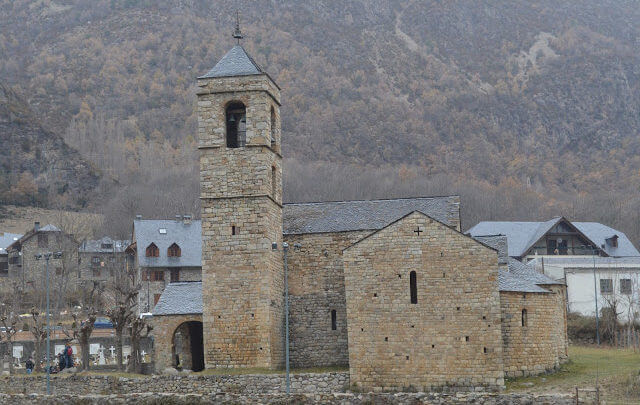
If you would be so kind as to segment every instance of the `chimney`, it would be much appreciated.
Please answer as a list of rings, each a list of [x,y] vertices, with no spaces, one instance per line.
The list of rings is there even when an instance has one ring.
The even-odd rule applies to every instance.
[[[136,220],[140,220],[142,219],[142,215],[138,214],[136,214],[135,218]]]
[[[34,224],[34,231],[38,231],[40,228],[40,223],[39,221],[35,221]]]
[[[186,224],[191,224],[191,222],[192,216],[188,214],[184,214],[186,215],[183,215],[183,223]]]

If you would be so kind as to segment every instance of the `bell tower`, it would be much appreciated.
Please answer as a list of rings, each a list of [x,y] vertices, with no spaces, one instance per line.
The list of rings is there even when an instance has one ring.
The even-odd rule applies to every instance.
[[[234,35],[238,42],[208,73],[198,78],[198,146],[200,153],[200,172],[202,219],[203,338],[206,368],[247,367],[279,368],[284,364],[283,266],[281,252],[272,250],[272,242],[282,245],[282,165],[280,127],[280,89],[270,77],[248,54],[240,44],[241,33],[237,23]]]

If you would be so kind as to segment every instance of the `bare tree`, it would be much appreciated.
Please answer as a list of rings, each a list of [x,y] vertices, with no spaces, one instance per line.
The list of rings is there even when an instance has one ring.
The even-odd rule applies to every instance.
[[[136,309],[137,299],[140,289],[140,285],[134,283],[134,272],[125,270],[121,276],[116,276],[107,286],[105,293],[106,299],[109,302],[107,306],[106,314],[111,321],[115,330],[116,340],[116,351],[118,368],[123,369],[123,357],[122,353],[123,339],[123,335],[126,328],[129,327],[136,316]]]
[[[128,370],[130,372],[137,373],[141,373],[141,354],[140,345],[141,339],[148,336],[152,330],[152,326],[148,324],[147,320],[140,316],[132,318],[130,329],[131,343],[132,348],[131,353],[131,359]]]
[[[42,350],[46,340],[47,334],[46,327],[46,316],[41,318],[41,314],[35,307],[31,311],[31,321],[30,330],[34,338],[34,348],[35,353],[34,358],[36,371],[41,371],[43,362],[43,352]],[[46,363],[46,359],[44,359],[44,363]]]
[[[81,356],[82,368],[86,370],[90,369],[89,348],[89,341],[92,334],[98,313],[98,309],[102,307],[102,298],[100,294],[101,287],[99,282],[93,282],[91,290],[85,296],[86,301],[82,303],[79,310],[72,312],[73,322],[70,330],[63,328],[63,332],[68,337],[72,337],[78,341],[81,351]]]
[[[13,365],[13,358],[12,353],[13,343],[14,337],[18,330],[17,326],[19,319],[17,315],[12,312],[8,315],[4,315],[0,318],[0,322],[2,326],[2,329],[0,329],[0,343],[2,343],[4,347],[4,358],[8,359],[10,364],[10,372],[12,375],[14,370]]]

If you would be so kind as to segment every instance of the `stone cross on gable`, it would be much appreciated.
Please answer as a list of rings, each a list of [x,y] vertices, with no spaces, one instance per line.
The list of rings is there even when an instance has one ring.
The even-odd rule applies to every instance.
[[[112,358],[115,357],[114,352],[115,354],[115,350],[114,346],[110,346],[109,351],[111,352],[111,356]]]

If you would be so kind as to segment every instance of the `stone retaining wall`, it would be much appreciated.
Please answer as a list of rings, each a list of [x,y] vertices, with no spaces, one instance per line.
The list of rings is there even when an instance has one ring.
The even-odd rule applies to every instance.
[[[52,392],[57,395],[124,394],[142,393],[146,392],[163,393],[213,395],[224,393],[248,395],[257,394],[276,394],[285,392],[285,374],[265,374],[261,375],[184,375],[168,376],[168,375],[132,378],[109,376],[85,376],[81,375],[51,376]],[[335,373],[295,374],[291,375],[291,386],[293,391],[299,393],[323,393],[344,392],[349,386],[349,374],[345,372],[334,372]],[[44,375],[27,376],[0,377],[0,392],[7,394],[42,394],[46,392],[46,379]]]
[[[426,404],[456,404],[499,405],[507,404],[518,405],[540,404],[553,405],[567,405],[574,404],[576,400],[568,396],[536,396],[528,394],[508,394],[464,393],[452,394],[422,393],[376,394],[295,394],[288,397],[284,394],[256,394],[252,395],[241,394],[206,395],[192,394],[186,395],[153,393],[147,394],[113,395],[96,395],[80,396],[64,395],[48,396],[12,395],[0,394],[0,404],[23,405],[32,405],[33,403],[46,404],[108,405],[136,403],[141,404],[203,404],[207,403],[228,404],[244,404],[248,403],[275,404],[293,403],[298,404],[310,404],[315,403],[348,405],[373,404],[405,404],[409,405]]]

